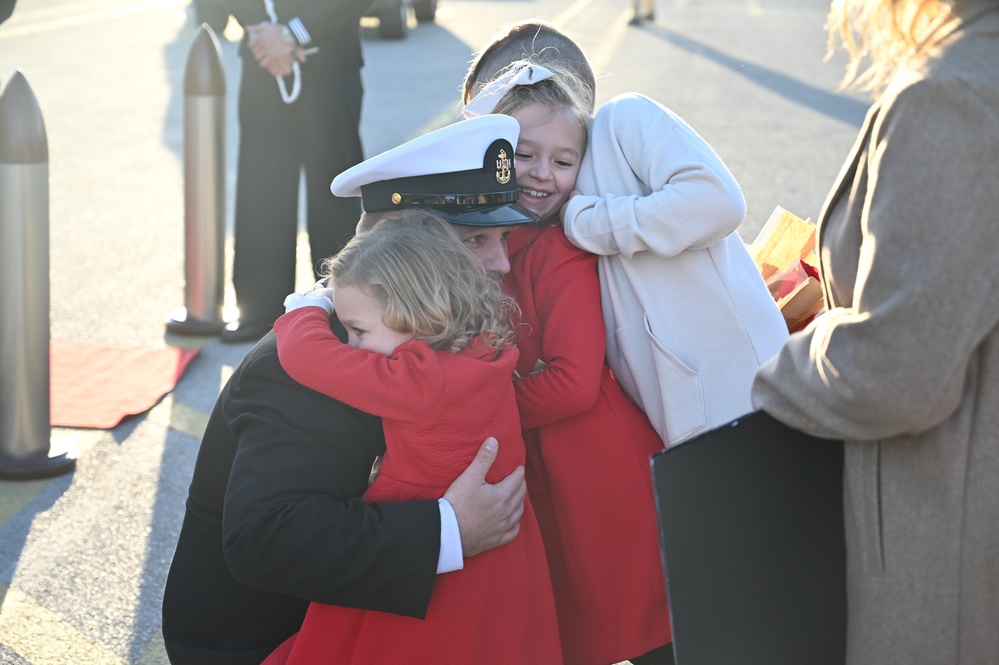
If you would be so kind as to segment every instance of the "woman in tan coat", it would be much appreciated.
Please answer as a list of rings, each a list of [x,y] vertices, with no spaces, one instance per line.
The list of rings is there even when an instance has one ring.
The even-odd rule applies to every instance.
[[[753,404],[788,424],[814,435],[845,439],[845,515],[848,558],[848,664],[999,664],[999,0],[834,0],[830,17],[831,35],[839,34],[852,57],[847,79],[882,90],[820,214],[819,255],[828,311],[786,342],[780,353],[760,369],[753,386]],[[870,66],[858,77],[862,60]]]

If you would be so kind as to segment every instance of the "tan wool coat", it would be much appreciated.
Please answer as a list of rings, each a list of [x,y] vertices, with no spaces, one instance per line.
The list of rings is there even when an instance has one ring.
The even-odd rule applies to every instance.
[[[853,665],[978,665],[999,663],[999,0],[969,0],[958,5],[962,20],[948,26],[940,43],[901,72],[872,110],[820,216],[819,252],[828,312],[789,339],[777,357],[762,367],[753,385],[753,405],[810,434],[845,439],[844,494],[848,565],[848,664]]]

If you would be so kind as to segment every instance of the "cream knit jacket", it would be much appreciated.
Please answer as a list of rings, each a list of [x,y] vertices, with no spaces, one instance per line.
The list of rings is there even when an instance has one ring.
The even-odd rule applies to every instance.
[[[708,143],[672,111],[644,96],[626,93],[601,106],[590,128],[589,143],[576,184],[581,194],[569,200],[564,217],[565,233],[576,246],[598,255],[602,304],[607,337],[607,361],[621,386],[643,410],[668,447],[752,411],[749,388],[759,366],[776,353],[788,335],[786,326],[736,229],[745,216],[745,203],[737,182]]]

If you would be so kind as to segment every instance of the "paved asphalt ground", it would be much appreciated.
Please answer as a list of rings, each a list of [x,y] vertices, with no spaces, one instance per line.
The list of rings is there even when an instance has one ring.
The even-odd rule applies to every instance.
[[[14,17],[0,28],[0,86],[21,68],[40,102],[50,143],[51,338],[109,344],[198,346],[202,349],[174,390],[153,409],[108,431],[53,428],[53,443],[69,442],[79,452],[76,472],[48,480],[0,482],[0,664],[166,664],[159,627],[162,590],[179,527],[200,436],[219,389],[250,346],[223,346],[213,339],[164,336],[163,317],[184,300],[182,71],[195,29],[185,0],[19,0]],[[437,24],[416,26],[406,41],[383,42],[366,26],[366,90],[363,138],[369,155],[454,119],[458,86],[471,51],[485,43],[500,23],[543,14],[578,38],[600,72],[600,101],[625,90],[639,90],[671,105],[713,143],[742,184],[750,208],[742,236],[749,241],[778,203],[804,217],[814,217],[860,123],[867,104],[858,96],[835,91],[841,65],[823,65],[825,0],[658,0],[655,24],[629,27],[631,0],[553,0],[549,2],[441,0]],[[230,215],[237,137],[234,104],[238,67],[234,41],[221,40],[229,86],[228,186]],[[308,266],[303,263],[300,283],[309,284]]]

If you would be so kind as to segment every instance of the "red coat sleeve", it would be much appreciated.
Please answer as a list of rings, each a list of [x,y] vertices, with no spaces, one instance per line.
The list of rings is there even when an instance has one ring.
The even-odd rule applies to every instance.
[[[530,335],[540,335],[541,358],[549,367],[538,373],[529,375],[514,383],[523,429],[533,429],[585,412],[593,406],[598,396],[605,357],[606,343],[600,300],[596,256],[573,247],[559,229],[544,234],[530,250],[534,254],[528,265],[528,276],[521,277],[530,295],[537,318],[537,330],[532,330]]]
[[[373,415],[405,422],[419,420],[441,400],[444,384],[443,368],[435,352],[422,342],[415,340],[400,345],[391,356],[352,347],[342,342],[332,333],[326,312],[320,307],[303,307],[282,315],[275,323],[279,362],[291,378],[309,388]]]

